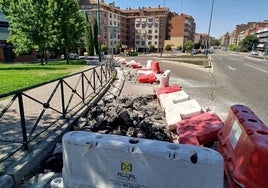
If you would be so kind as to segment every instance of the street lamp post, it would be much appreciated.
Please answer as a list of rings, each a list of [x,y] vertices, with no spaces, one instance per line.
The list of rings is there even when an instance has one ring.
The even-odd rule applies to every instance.
[[[97,9],[98,21],[98,43],[99,55],[98,53],[99,57],[99,62],[101,62],[101,45],[100,47],[101,42],[100,29],[100,4],[99,0],[97,2],[97,7],[98,11]]]
[[[206,57],[208,54],[208,47],[210,44],[209,39],[210,41],[210,32],[212,19],[213,11],[214,4],[214,0],[212,0],[212,3],[210,15],[209,25],[207,39],[207,40],[206,44],[207,42],[206,47]]]

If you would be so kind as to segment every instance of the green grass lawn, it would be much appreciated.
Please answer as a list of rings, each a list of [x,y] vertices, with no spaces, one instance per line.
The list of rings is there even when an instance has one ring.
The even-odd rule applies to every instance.
[[[49,62],[45,65],[41,65],[40,63],[12,63],[0,64],[0,94],[8,93],[15,90],[21,89],[27,87],[44,82],[56,79],[62,77],[80,70],[84,68],[87,64],[82,60],[71,60],[69,65],[64,61],[55,61]]]

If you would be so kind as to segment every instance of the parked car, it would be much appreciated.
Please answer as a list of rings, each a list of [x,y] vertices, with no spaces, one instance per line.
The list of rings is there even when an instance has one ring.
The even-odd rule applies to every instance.
[[[252,50],[251,55],[258,56],[259,54],[259,52],[257,51],[253,51]]]
[[[76,53],[69,53],[69,57],[72,59],[78,59],[79,57],[80,56]]]
[[[191,51],[191,55],[195,55],[198,54],[198,50],[194,49]]]
[[[191,51],[191,55],[194,55],[202,53],[201,52],[201,50],[199,49],[194,49]]]

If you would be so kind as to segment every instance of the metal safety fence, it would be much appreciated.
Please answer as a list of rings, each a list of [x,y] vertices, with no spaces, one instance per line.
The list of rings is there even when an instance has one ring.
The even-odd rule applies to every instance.
[[[37,85],[5,94],[0,95],[0,163],[4,161],[21,149],[28,150],[30,144],[41,142],[43,138],[45,138],[48,132],[60,126],[59,121],[67,121],[75,116],[79,110],[84,109],[94,97],[96,97],[103,88],[114,78],[115,70],[112,61],[108,61],[98,66],[95,66],[59,79]]]

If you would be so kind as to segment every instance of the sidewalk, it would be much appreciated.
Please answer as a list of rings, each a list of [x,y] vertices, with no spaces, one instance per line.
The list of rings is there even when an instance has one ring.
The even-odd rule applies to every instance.
[[[26,151],[20,150],[11,157],[0,164],[0,187],[8,188],[20,183],[21,179],[23,179],[25,175],[29,174],[48,154],[53,148],[57,142],[59,142],[64,134],[69,131],[78,114],[67,121],[61,120],[54,126],[48,129],[40,138],[33,142],[31,142],[30,149]],[[125,74],[129,74],[123,69],[117,67],[117,79],[111,84],[109,89],[105,95],[112,97],[119,96],[123,97],[132,96],[134,97],[144,95],[154,95],[154,88],[158,86],[154,84],[141,84],[125,80]],[[19,113],[16,109],[18,104],[14,105],[8,114],[13,119],[1,119],[0,133],[2,140],[10,140],[10,138],[18,140],[22,139],[21,129],[20,124]],[[27,91],[27,94],[41,101],[46,101],[48,97],[48,93],[55,88],[55,82],[32,90]],[[8,154],[15,152],[14,150],[22,144],[16,143],[12,143],[0,141],[0,157],[3,158]],[[28,107],[25,114],[33,117],[38,116],[43,109],[43,105],[38,105],[26,100]],[[58,114],[51,112],[47,115],[50,120],[54,118],[58,118]],[[0,107],[6,106],[10,99],[0,101]],[[38,125],[35,131],[42,131],[44,127]],[[77,79],[72,79],[70,84],[76,85]],[[56,102],[55,108],[59,107],[62,105]],[[71,95],[71,90],[67,93],[64,95]],[[31,124],[33,122],[27,122]],[[11,127],[12,133],[10,130]]]
[[[5,161],[0,163],[0,187],[10,188],[17,184],[27,175],[47,156],[50,151],[52,151],[56,143],[61,140],[62,135],[70,130],[70,129],[79,116],[90,104],[84,105],[80,103],[81,99],[72,93],[79,93],[82,88],[77,88],[76,87],[80,81],[81,77],[77,76],[75,77],[71,77],[68,81],[69,86],[64,91],[65,100],[67,100],[65,105],[70,105],[70,108],[78,111],[68,113],[69,117],[65,119],[60,118],[62,115],[56,111],[61,111],[62,106],[61,102],[61,92],[55,89],[57,82],[53,82],[28,91],[25,94],[29,96],[23,96],[24,112],[26,121],[28,138],[31,129],[35,124],[38,121],[38,125],[34,131],[32,137],[34,137],[37,133],[41,133],[36,139],[30,142],[28,151],[21,149],[23,140],[22,139],[20,114],[18,109],[18,101],[14,101],[1,119],[0,126],[0,137],[2,141],[0,141],[0,159]],[[2,109],[10,103],[11,98],[0,101],[0,108]],[[92,104],[102,95],[106,92],[106,88],[99,90],[98,97],[92,98]],[[44,104],[48,103],[53,110],[45,107]],[[42,118],[38,120],[39,114],[43,114]],[[54,123],[53,126],[48,126],[48,124],[53,122]],[[8,155],[14,153],[11,157],[7,158]],[[72,106],[77,104],[81,104],[77,106]],[[54,122],[56,119],[60,119],[56,122]],[[76,92],[72,89],[76,88]]]

